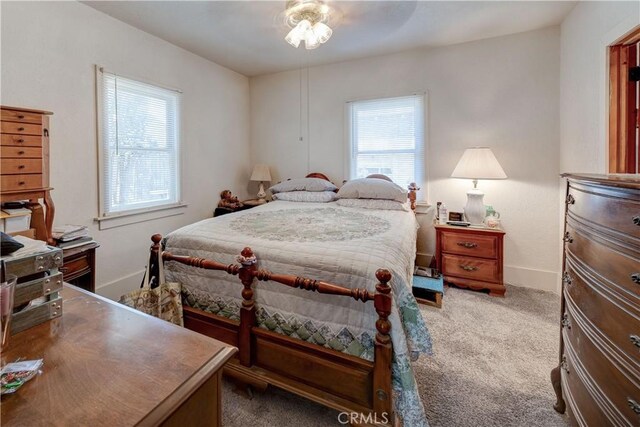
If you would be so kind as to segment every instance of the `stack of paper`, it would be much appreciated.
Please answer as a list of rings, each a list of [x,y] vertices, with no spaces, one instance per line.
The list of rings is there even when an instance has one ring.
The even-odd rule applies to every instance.
[[[85,226],[69,225],[65,225],[61,227],[53,227],[52,234],[53,238],[59,241],[64,242],[71,241],[80,238],[88,236],[88,228]]]

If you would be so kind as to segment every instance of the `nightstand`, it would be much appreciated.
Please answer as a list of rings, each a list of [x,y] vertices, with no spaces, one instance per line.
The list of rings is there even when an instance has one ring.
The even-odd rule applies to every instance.
[[[503,281],[503,239],[505,232],[500,229],[464,227],[445,225],[435,225],[436,233],[436,260],[438,270],[444,275],[444,282],[460,287],[476,290],[488,289],[491,296],[504,296],[505,288]]]
[[[244,205],[250,207],[254,207],[262,205],[267,203],[269,202],[263,199],[262,200],[258,199],[250,199],[242,202]]]
[[[63,274],[64,281],[91,292],[95,292],[95,252],[99,245],[97,242],[91,242],[85,245],[67,249],[63,249],[63,266],[59,269]]]

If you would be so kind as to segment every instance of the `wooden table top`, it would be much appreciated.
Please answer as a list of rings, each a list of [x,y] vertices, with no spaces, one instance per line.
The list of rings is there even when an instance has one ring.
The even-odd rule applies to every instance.
[[[3,396],[0,408],[2,425],[68,425],[118,426],[139,424],[150,425],[157,424],[178,407],[202,384],[221,368],[237,349],[216,340],[146,315],[70,285],[65,285],[63,292],[63,316],[24,331],[10,338],[8,349],[2,356],[4,361],[44,359],[42,372],[20,388],[15,394]]]

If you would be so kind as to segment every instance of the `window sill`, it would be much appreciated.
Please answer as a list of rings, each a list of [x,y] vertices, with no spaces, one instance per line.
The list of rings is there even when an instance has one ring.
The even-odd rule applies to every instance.
[[[162,206],[141,210],[120,213],[108,216],[97,217],[95,220],[99,225],[99,230],[104,230],[157,219],[178,215],[182,215],[185,211],[188,205],[183,203],[167,206]]]

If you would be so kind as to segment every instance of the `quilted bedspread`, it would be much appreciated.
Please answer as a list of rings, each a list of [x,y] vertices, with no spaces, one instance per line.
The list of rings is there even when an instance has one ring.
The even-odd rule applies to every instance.
[[[225,264],[236,263],[235,258],[245,246],[251,247],[258,260],[258,266],[276,273],[296,275],[325,281],[352,288],[364,288],[375,293],[375,270],[387,267],[392,273],[393,304],[390,319],[394,352],[393,365],[393,383],[397,415],[402,416],[405,426],[426,426],[427,423],[410,362],[422,354],[431,352],[430,337],[411,291],[412,270],[418,225],[413,212],[376,210],[342,207],[332,203],[303,203],[276,201],[256,208],[202,221],[182,228],[168,235],[165,240],[165,249],[177,255],[186,255],[212,259]],[[258,326],[367,359],[373,360],[376,315],[373,302],[363,303],[350,298],[319,294],[274,283],[257,281],[254,286]],[[167,280],[183,283],[185,301],[188,305],[231,318],[238,318],[241,304],[241,287],[238,278],[222,272],[198,269],[171,262],[166,265]]]

